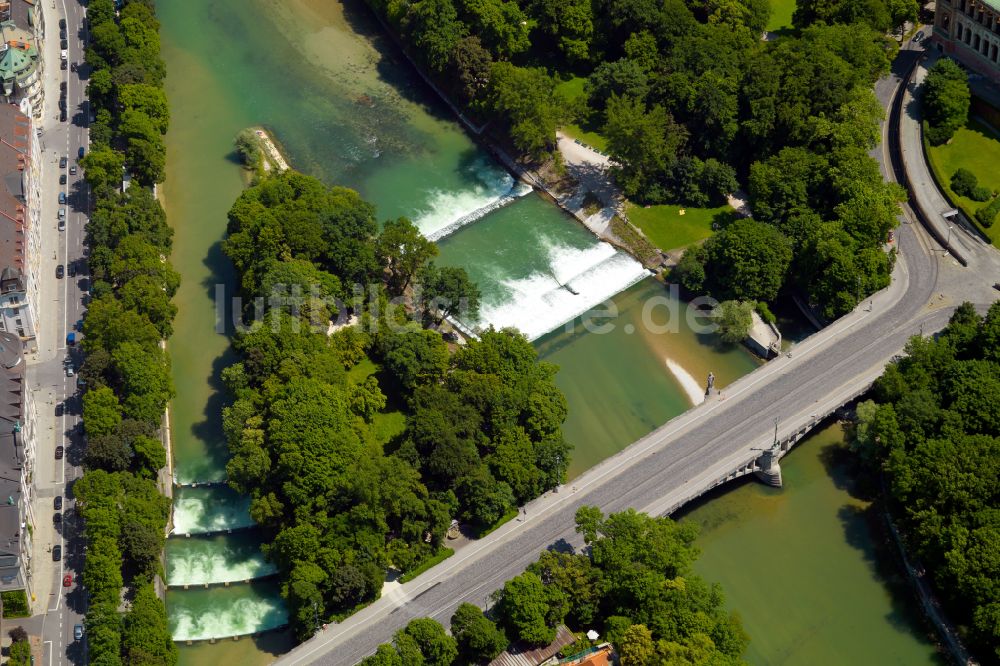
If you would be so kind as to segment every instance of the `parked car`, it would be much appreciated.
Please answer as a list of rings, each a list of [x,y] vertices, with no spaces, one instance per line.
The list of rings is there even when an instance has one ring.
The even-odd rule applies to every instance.
[[[75,277],[77,272],[76,265],[75,263],[70,263],[68,266],[68,274],[70,278],[71,278]]]
[[[54,509],[61,512],[63,504],[63,500],[62,496],[55,496],[54,501]]]
[[[66,39],[62,39],[60,43],[60,48],[63,49],[68,49],[68,43]]]
[[[65,60],[61,60],[60,67],[61,70],[66,70],[67,68],[67,63]],[[74,70],[72,71],[75,71],[75,67]]]
[[[65,92],[67,89],[67,81],[61,81],[60,86],[61,91]]]
[[[60,157],[59,164],[59,168],[61,169],[66,168],[68,161],[68,157],[64,155]]]
[[[84,631],[82,624],[74,624],[74,640],[78,640],[82,639]]]
[[[70,66],[71,71],[76,72],[78,68],[77,63],[75,62]],[[64,60],[62,69],[65,69],[65,62]]]
[[[65,204],[67,200],[66,193],[61,191],[58,196],[58,203],[61,204]]]
[[[55,409],[55,417],[59,417],[63,416],[65,409],[64,404],[60,402],[56,404]]]
[[[74,165],[70,167],[70,175],[76,175],[77,173],[77,167]]]
[[[58,512],[57,512],[53,514],[53,523],[58,526],[62,524],[62,513]]]
[[[67,113],[65,108],[62,108],[60,112],[60,122],[66,122],[67,118]]]
[[[58,224],[58,230],[60,231],[64,231],[66,227],[66,223],[64,218],[60,218]]]
[[[67,377],[72,377],[75,375],[75,371],[72,365],[68,365],[66,369],[65,373]]]
[[[59,177],[59,185],[63,185],[67,184],[67,174],[63,173],[61,173]]]
[[[61,18],[59,21],[59,26],[62,30],[66,28],[66,22],[65,18]]]
[[[85,148],[81,145],[78,149],[78,158],[81,159],[84,157],[85,153]]]
[[[64,446],[60,445],[56,447],[55,452],[55,458],[58,460],[62,459],[64,454]]]
[[[58,264],[56,268],[56,275],[57,279],[62,279],[64,276],[64,267],[62,264]]]
[[[66,574],[63,578],[63,586],[66,587],[71,587],[72,585],[73,579],[72,574]]]
[[[65,219],[66,215],[66,209],[64,208],[59,208],[58,211],[58,215],[59,219]]]
[[[57,562],[61,560],[62,553],[62,549],[61,545],[54,545],[52,549],[52,557],[53,561]]]
[[[75,330],[80,331],[82,332],[83,328],[83,321],[81,318],[79,321],[78,319],[74,326]]]

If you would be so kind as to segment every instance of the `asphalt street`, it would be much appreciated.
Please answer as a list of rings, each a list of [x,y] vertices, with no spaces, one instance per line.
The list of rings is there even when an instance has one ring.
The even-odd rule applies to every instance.
[[[35,515],[37,520],[33,571],[34,613],[45,613],[41,620],[45,665],[86,664],[86,643],[73,638],[74,625],[83,624],[86,600],[77,580],[83,568],[84,544],[75,513],[71,485],[80,475],[83,450],[80,395],[74,377],[66,376],[68,363],[78,370],[82,360],[76,347],[67,347],[66,338],[85,311],[87,273],[84,244],[88,192],[80,169],[72,176],[69,168],[78,164],[78,148],[88,146],[88,110],[85,104],[86,81],[70,64],[84,62],[84,7],[74,0],[44,0],[38,4],[44,16],[45,103],[40,125],[42,211],[40,297],[37,353],[29,360],[28,377],[38,411]],[[66,20],[68,63],[65,70],[60,68],[60,19]],[[60,120],[61,83],[66,83],[66,122]],[[59,230],[57,210],[66,207],[66,230]],[[63,497],[62,520],[57,520],[54,497]],[[62,550],[61,560],[54,561],[52,550],[57,544]],[[55,457],[55,447],[64,446],[65,454],[60,460]],[[58,204],[59,191],[67,194],[67,204]],[[64,267],[65,277],[56,277],[59,264]],[[67,157],[67,166],[60,169],[59,158]],[[64,576],[70,575],[73,583],[64,587]],[[66,184],[59,183],[61,173],[66,175]]]
[[[459,551],[453,557],[338,624],[327,626],[310,640],[278,660],[277,664],[355,664],[413,618],[430,616],[447,625],[455,608],[463,601],[486,607],[489,595],[534,560],[541,550],[580,547],[581,541],[574,531],[574,514],[580,505],[595,505],[610,513],[630,507],[659,515],[673,508],[757,455],[752,449],[770,444],[777,419],[781,438],[852,396],[881,373],[887,361],[900,352],[911,335],[933,333],[944,326],[955,305],[967,299],[985,308],[995,295],[990,286],[996,274],[996,253],[990,248],[980,248],[965,269],[939,247],[908,212],[897,233],[898,258],[891,286],[860,305],[857,309],[795,347],[791,355],[776,359],[730,386],[720,395],[681,415],[557,491],[549,493],[526,506],[526,515]],[[898,98],[903,69],[881,81],[876,91],[885,106]],[[889,179],[893,177],[891,149],[878,156]]]

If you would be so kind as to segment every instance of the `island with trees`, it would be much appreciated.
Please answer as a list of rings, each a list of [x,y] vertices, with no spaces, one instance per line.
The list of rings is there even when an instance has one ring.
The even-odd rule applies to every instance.
[[[165,607],[154,588],[154,578],[162,574],[160,563],[170,506],[157,481],[168,460],[159,429],[173,391],[169,358],[161,343],[170,336],[176,308],[171,302],[180,279],[169,263],[172,231],[152,188],[164,179],[165,151],[163,138],[170,120],[163,84],[166,70],[160,56],[159,27],[151,0],[128,0],[117,9],[114,0],[90,0],[87,14],[91,38],[85,55],[89,69],[88,96],[96,120],[90,125],[91,151],[80,160],[94,202],[87,228],[91,298],[84,321],[82,347],[87,357],[78,375],[83,392],[83,420],[86,443],[83,477],[73,484],[77,509],[84,521],[87,554],[81,580],[88,597],[86,624],[89,663],[99,666],[177,663],[177,650],[170,636]],[[126,163],[133,180],[126,190],[123,185]]]
[[[278,566],[294,632],[300,639],[312,635],[316,622],[343,616],[379,596],[388,568],[411,573],[447,555],[443,540],[454,518],[482,531],[511,516],[518,505],[563,482],[571,452],[560,431],[568,406],[553,380],[557,367],[540,361],[526,338],[515,330],[489,330],[460,344],[448,344],[437,325],[448,312],[474,313],[480,294],[463,269],[437,267],[432,261],[438,250],[405,217],[378,225],[375,208],[351,189],[327,186],[314,178],[290,171],[267,176],[243,192],[231,209],[224,249],[238,271],[245,323],[233,338],[240,359],[221,374],[233,398],[222,417],[232,457],[226,468],[230,486],[252,498],[250,513],[265,532],[265,555]]]
[[[984,663],[995,663],[1000,657],[1000,461],[1000,301],[982,317],[969,302],[957,307],[946,329],[936,338],[912,337],[903,358],[889,365],[873,387],[873,399],[858,404],[855,446],[870,468],[883,478],[890,509],[900,525],[909,551],[919,560],[946,609]]]
[[[513,642],[520,650],[549,645],[556,636],[556,627],[565,623],[580,640],[566,651],[575,654],[591,645],[583,636],[589,631],[597,631],[600,641],[612,643],[622,666],[653,666],[661,664],[740,664],[749,639],[737,614],[726,611],[721,588],[693,574],[691,567],[698,554],[694,542],[698,529],[690,523],[676,523],[669,518],[655,518],[630,510],[605,517],[596,507],[583,506],[576,513],[577,532],[582,534],[588,549],[582,553],[546,551],[520,575],[506,582],[493,596],[493,607],[486,613],[470,603],[460,604],[450,619],[450,635],[432,618],[415,619],[395,634],[393,641],[379,646],[375,654],[360,662],[364,666],[486,664]]]

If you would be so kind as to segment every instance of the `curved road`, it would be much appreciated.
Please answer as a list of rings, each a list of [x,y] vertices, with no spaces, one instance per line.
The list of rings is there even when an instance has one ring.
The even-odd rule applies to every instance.
[[[463,602],[486,606],[488,595],[519,573],[544,549],[575,547],[581,543],[574,531],[574,515],[579,505],[596,505],[610,513],[630,507],[656,514],[669,511],[757,455],[751,448],[771,443],[775,419],[793,425],[778,432],[782,436],[829,407],[839,405],[880,374],[886,363],[902,350],[910,335],[940,330],[959,301],[968,299],[985,306],[994,296],[983,273],[996,271],[996,252],[984,247],[970,258],[970,269],[963,269],[936,247],[919,226],[906,219],[897,234],[900,253],[892,285],[840,320],[795,347],[792,356],[778,358],[723,390],[722,394],[676,418],[556,492],[550,492],[526,506],[526,517],[510,522],[482,540],[467,545],[447,561],[388,594],[340,624],[331,625],[276,662],[280,664],[355,664],[413,618],[430,616],[447,625],[456,606]],[[880,82],[876,92],[885,105],[896,99],[902,77],[894,74]],[[883,166],[892,161],[879,154]]]

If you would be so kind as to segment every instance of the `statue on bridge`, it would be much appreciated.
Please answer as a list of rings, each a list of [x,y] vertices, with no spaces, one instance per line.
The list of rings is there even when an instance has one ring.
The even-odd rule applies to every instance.
[[[714,387],[715,378],[714,374],[710,371],[708,375],[707,381],[707,385],[705,395],[706,397],[710,396],[711,392]]]

